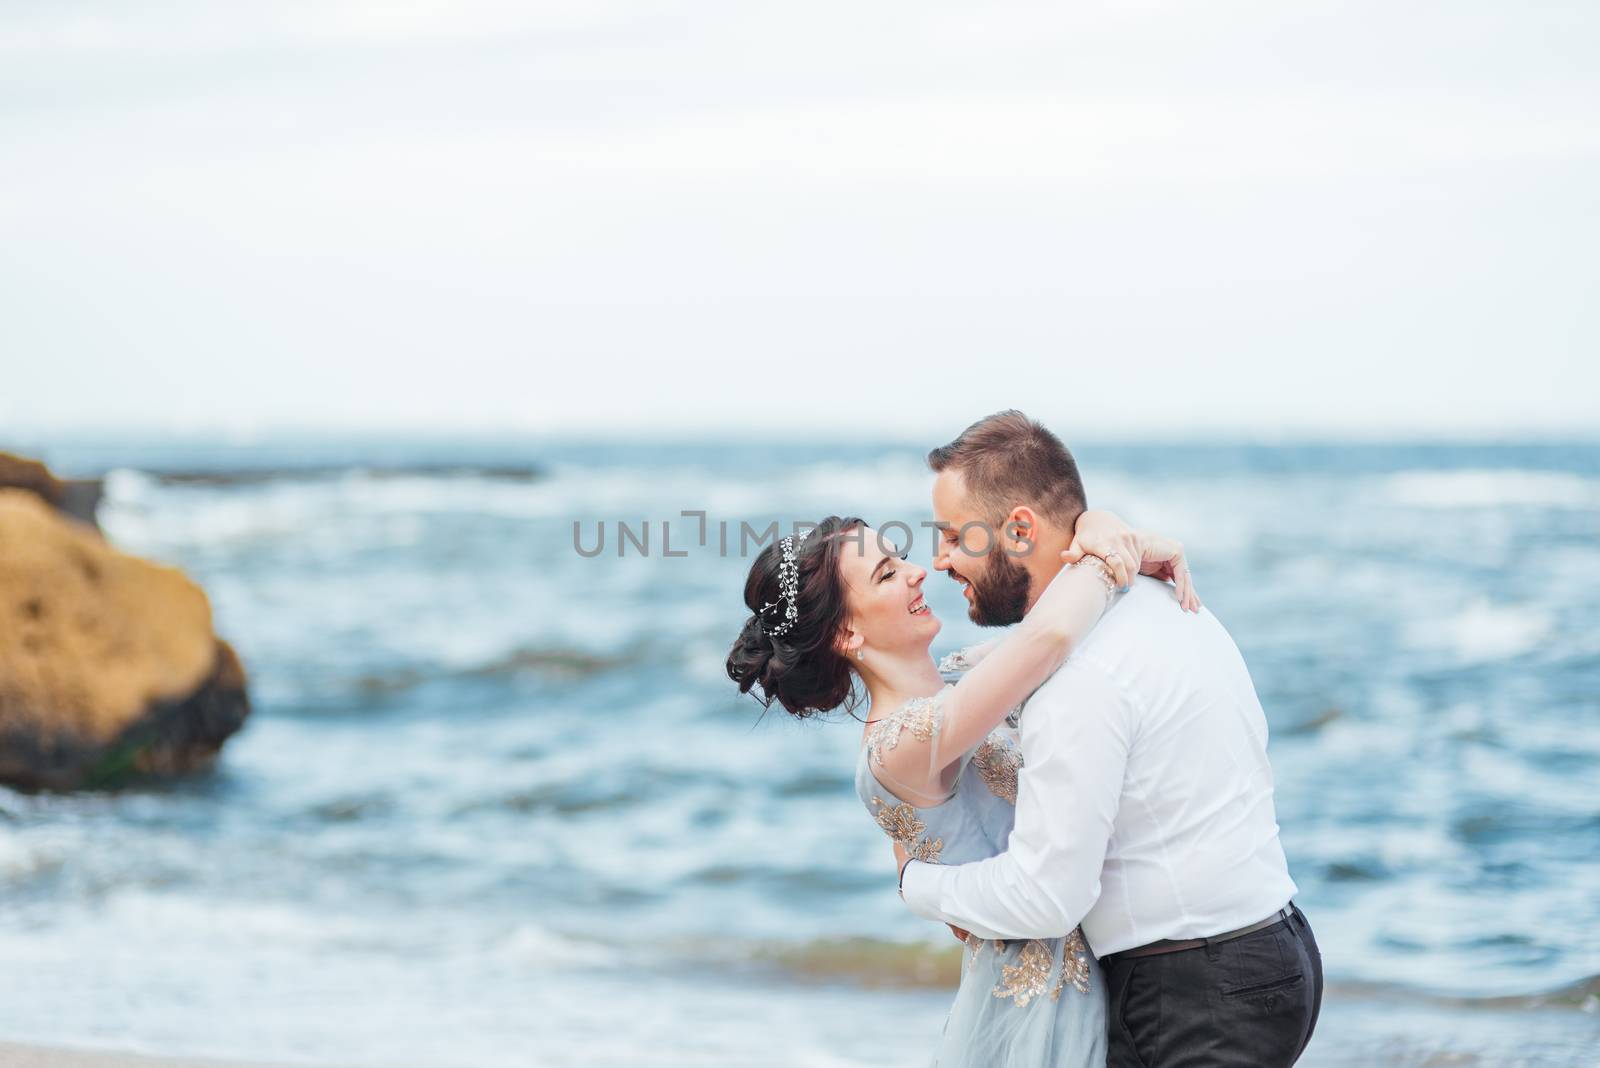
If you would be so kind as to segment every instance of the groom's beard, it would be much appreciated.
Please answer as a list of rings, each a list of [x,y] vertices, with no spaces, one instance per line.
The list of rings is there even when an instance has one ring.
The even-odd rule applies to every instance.
[[[1003,551],[996,550],[991,552],[989,564],[981,582],[970,580],[975,597],[968,617],[979,626],[1008,626],[1020,622],[1025,616],[1030,599],[1031,577],[1027,570],[1015,562]]]

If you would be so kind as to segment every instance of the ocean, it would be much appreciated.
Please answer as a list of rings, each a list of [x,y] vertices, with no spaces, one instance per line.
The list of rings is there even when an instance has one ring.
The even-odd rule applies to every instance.
[[[526,438],[54,436],[0,441],[73,477],[105,476],[102,528],[121,549],[178,565],[203,585],[250,674],[254,714],[209,774],[104,793],[0,797],[0,1039],[349,1066],[736,1065],[885,1068],[925,1064],[954,987],[953,938],[904,911],[887,842],[852,794],[857,728],[848,718],[801,724],[735,693],[722,661],[744,615],[739,529],[841,513],[910,526],[912,559],[927,560],[928,476],[916,445],[795,440],[603,443]],[[1283,842],[1324,955],[1330,990],[1306,1065],[1600,1065],[1600,445],[1582,443],[1265,445],[1083,443],[1075,447],[1092,503],[1185,541],[1201,594],[1241,646],[1268,714]],[[930,575],[927,599],[944,621],[936,653],[980,639],[952,582]]]

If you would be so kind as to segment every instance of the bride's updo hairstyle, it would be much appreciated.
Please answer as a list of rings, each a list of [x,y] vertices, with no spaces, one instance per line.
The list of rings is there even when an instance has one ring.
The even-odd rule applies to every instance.
[[[866,526],[861,518],[829,516],[803,537],[781,538],[761,551],[751,565],[744,591],[744,600],[751,613],[728,655],[725,669],[742,694],[758,688],[757,698],[767,707],[775,700],[796,718],[806,718],[845,705],[853,708],[857,700],[850,660],[835,648],[835,641],[848,619],[847,590],[838,562],[842,553],[860,545],[859,534]],[[792,541],[794,553],[794,616],[784,589],[784,542]]]

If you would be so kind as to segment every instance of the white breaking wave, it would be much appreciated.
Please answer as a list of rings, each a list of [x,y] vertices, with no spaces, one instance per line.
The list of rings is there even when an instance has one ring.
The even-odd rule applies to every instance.
[[[1453,471],[1420,471],[1402,472],[1389,477],[1384,486],[1385,495],[1396,503],[1433,508],[1487,508],[1509,506],[1564,508],[1584,508],[1600,506],[1600,482],[1575,475],[1558,472],[1531,470],[1466,469]]]
[[[1409,623],[1406,631],[1408,644],[1417,649],[1449,649],[1465,661],[1484,662],[1511,658],[1533,651],[1553,632],[1554,622],[1549,612],[1527,606],[1496,604],[1480,597],[1452,615],[1437,618],[1417,619]]]

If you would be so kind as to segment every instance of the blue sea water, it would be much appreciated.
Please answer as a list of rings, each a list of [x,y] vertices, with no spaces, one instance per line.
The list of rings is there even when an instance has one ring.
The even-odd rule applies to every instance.
[[[0,797],[0,1038],[345,1065],[910,1065],[923,1063],[949,1000],[937,951],[955,943],[902,909],[883,834],[863,816],[849,784],[859,733],[850,722],[796,724],[735,694],[721,663],[743,616],[738,526],[850,513],[911,526],[913,559],[927,559],[928,478],[917,446],[750,442],[603,444],[532,439],[314,438],[256,440],[58,437],[0,443],[47,460],[63,475],[106,475],[101,525],[120,548],[181,566],[210,592],[218,628],[246,660],[256,712],[211,774],[112,793]],[[1202,595],[1240,643],[1269,716],[1282,838],[1325,955],[1330,998],[1307,1064],[1600,1064],[1600,445],[1084,445],[1076,448],[1093,503],[1186,541]],[[933,575],[927,598],[945,622],[936,653],[978,639],[953,583]],[[617,552],[617,523],[650,524],[649,553]],[[574,550],[574,522],[586,548],[604,524],[607,550],[591,559]],[[162,472],[233,471],[215,482],[167,481]],[[707,512],[707,546],[683,510]]]

